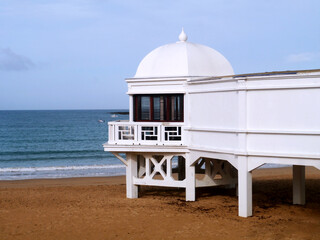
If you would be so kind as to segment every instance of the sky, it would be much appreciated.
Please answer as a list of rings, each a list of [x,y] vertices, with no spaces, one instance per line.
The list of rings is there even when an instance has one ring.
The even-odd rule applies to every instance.
[[[125,79],[134,76],[140,61],[151,51],[159,46],[177,41],[183,26],[188,37],[188,41],[206,45],[220,52],[229,60],[236,74],[272,71],[314,69],[320,69],[320,0],[266,0],[262,1],[250,0],[143,0],[53,0],[0,0],[0,110],[86,109],[127,109],[129,104]]]

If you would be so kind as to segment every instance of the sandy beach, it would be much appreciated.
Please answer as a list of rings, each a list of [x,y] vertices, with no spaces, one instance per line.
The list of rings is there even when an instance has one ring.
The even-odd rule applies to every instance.
[[[213,188],[197,189],[197,202],[184,202],[185,193],[183,189],[147,187],[141,187],[140,199],[126,199],[125,194],[125,177],[54,179],[7,181],[0,181],[0,239],[319,239],[320,233],[320,171],[313,168],[306,168],[306,198],[307,204],[303,206],[292,205],[292,195],[291,168],[280,168],[276,169],[260,169],[253,172],[253,216],[246,219],[237,216],[237,198],[233,189]]]

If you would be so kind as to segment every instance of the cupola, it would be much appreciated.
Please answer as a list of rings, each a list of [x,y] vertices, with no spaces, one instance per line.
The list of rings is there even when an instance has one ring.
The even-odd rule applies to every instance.
[[[145,56],[139,65],[134,78],[184,77],[213,76],[218,76],[235,75],[232,67],[228,60],[221,54],[217,51],[207,46],[193,43],[187,41],[188,38],[183,29],[179,36],[179,41],[158,47]]]

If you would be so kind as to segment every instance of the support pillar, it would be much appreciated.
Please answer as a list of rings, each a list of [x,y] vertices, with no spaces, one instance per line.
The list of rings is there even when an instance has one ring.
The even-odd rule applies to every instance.
[[[135,155],[127,153],[126,156],[127,161],[126,174],[126,182],[127,198],[138,198],[138,186],[134,185],[133,183],[133,179],[135,176],[136,178],[138,173],[137,162],[137,158]]]
[[[210,168],[212,168],[210,163],[210,159],[206,159],[208,158],[204,159],[205,161],[205,175],[209,177],[211,176],[212,169]]]
[[[305,203],[305,166],[303,166],[293,165],[293,204],[297,204],[304,205]]]
[[[137,155],[137,160],[138,176],[139,178],[143,176],[143,175],[146,171],[145,163],[145,159],[140,155]]]
[[[185,178],[186,160],[185,162],[185,160],[182,156],[178,156],[178,180],[184,180]]]
[[[185,162],[186,169],[186,201],[195,201],[195,188],[196,190],[195,181],[195,167],[194,165],[190,166],[189,161],[189,157],[187,154]]]
[[[239,156],[238,159],[238,202],[239,216],[244,217],[252,216],[252,176],[251,172],[248,172],[248,161],[247,157]]]

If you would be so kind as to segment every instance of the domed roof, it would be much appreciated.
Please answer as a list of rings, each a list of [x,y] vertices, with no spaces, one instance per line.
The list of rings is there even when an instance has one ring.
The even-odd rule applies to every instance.
[[[152,51],[141,61],[134,78],[172,77],[199,76],[219,76],[234,75],[234,73],[231,65],[225,57],[217,51],[209,47],[203,45],[187,42],[187,36],[182,29],[178,42],[161,46]]]

